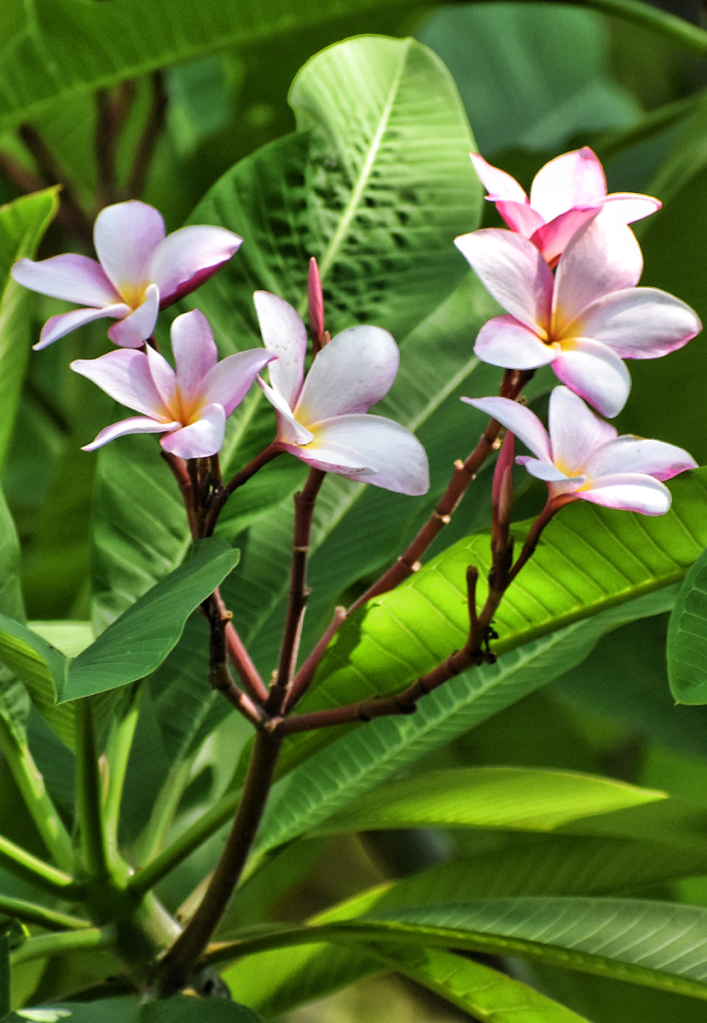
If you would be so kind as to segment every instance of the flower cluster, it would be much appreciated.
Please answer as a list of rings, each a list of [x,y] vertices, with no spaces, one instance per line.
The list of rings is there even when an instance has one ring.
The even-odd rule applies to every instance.
[[[696,464],[684,450],[659,442],[621,435],[587,408],[582,398],[605,416],[614,417],[624,408],[631,387],[624,359],[655,359],[682,347],[701,330],[700,320],[691,308],[673,296],[654,288],[638,287],[643,263],[640,247],[628,224],[660,209],[659,201],[648,196],[620,193],[608,195],[602,166],[590,149],[586,148],[560,156],[546,164],[534,179],[529,198],[515,179],[472,153],[473,166],[509,229],[484,229],[458,237],[455,242],[489,292],[507,312],[488,321],[479,332],[474,351],[484,362],[525,372],[549,364],[564,386],[552,391],[548,435],[533,412],[504,397],[462,399],[489,414],[526,444],[536,458],[518,457],[530,473],[548,483],[550,502],[584,499],[598,504],[656,515],[668,511],[671,495],[661,482]]]
[[[212,457],[223,445],[226,421],[256,380],[277,412],[278,431],[272,451],[287,451],[313,467],[410,495],[425,494],[430,483],[425,450],[408,430],[389,419],[364,414],[389,391],[397,372],[399,357],[396,343],[388,332],[373,326],[353,327],[331,340],[323,332],[323,305],[318,273],[310,274],[310,306],[314,314],[317,356],[307,379],[303,383],[307,332],[295,310],[276,295],[256,291],[255,302],[265,347],[241,352],[218,361],[217,348],[207,319],[198,309],[177,317],[170,328],[175,368],[158,352],[152,337],[160,310],[196,289],[234,255],[243,240],[225,228],[190,225],[167,236],[160,212],[137,200],[108,206],[96,217],[93,242],[99,261],[77,254],[60,255],[38,262],[23,258],[14,265],[11,276],[19,283],[41,294],[82,304],[84,308],[51,317],[43,327],[37,349],[43,348],[80,326],[100,318],[114,319],[107,336],[120,348],[93,360],[74,360],[71,367],[138,414],[107,427],[84,450],[90,451],[130,433],[161,433],[161,445],[167,453],[187,460]],[[271,362],[269,386],[257,375]]]

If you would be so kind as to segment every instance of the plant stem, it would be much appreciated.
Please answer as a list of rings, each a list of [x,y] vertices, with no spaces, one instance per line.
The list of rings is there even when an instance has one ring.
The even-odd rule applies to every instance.
[[[11,965],[15,966],[39,959],[50,958],[72,953],[112,947],[115,943],[116,933],[113,927],[96,928],[95,927],[29,938],[11,953]]]
[[[35,924],[49,930],[57,931],[85,929],[90,927],[89,921],[24,900],[0,895],[0,912],[8,916],[19,919],[26,923]]]
[[[291,684],[298,651],[304,614],[309,593],[306,582],[306,577],[312,521],[316,499],[326,475],[322,470],[312,468],[303,490],[294,495],[295,515],[291,577],[288,606],[278,669],[265,708],[269,713],[280,713]]]
[[[151,862],[161,849],[164,838],[171,825],[180,800],[191,774],[192,762],[189,758],[177,761],[170,770],[157,798],[149,821],[139,841],[137,856],[139,861]],[[139,873],[133,877],[140,877]]]
[[[51,798],[46,790],[42,776],[35,764],[28,746],[15,735],[4,718],[0,718],[0,748],[27,807],[47,849],[60,869],[72,873],[74,866],[74,857],[71,839]]]
[[[241,470],[233,476],[227,485],[221,488],[214,498],[201,535],[205,537],[211,536],[216,526],[220,513],[231,495],[265,465],[276,457],[285,452],[276,439]]]
[[[108,854],[115,863],[118,853],[118,832],[121,803],[129,759],[138,719],[143,687],[140,683],[134,683],[127,697],[127,705],[123,707],[121,716],[111,728],[106,750],[106,757],[108,765],[108,789],[103,816],[104,820],[105,838]]]
[[[346,608],[341,605],[335,608],[331,623],[297,673],[286,699],[283,710],[286,714],[293,709],[308,687],[313,677],[327,647],[346,617],[347,613]]]
[[[229,616],[225,629],[225,637],[228,654],[230,659],[250,697],[257,702],[265,702],[269,692]],[[220,588],[216,587],[213,598],[217,603],[220,614],[224,616],[229,614],[220,593]]]
[[[102,785],[99,769],[91,697],[76,700],[76,783],[77,815],[80,833],[79,837],[84,869],[89,879],[96,881],[106,880],[111,876],[103,818]]]
[[[157,140],[165,118],[168,99],[164,84],[164,77],[162,71],[155,71],[151,77],[152,102],[136,150],[127,185],[127,193],[130,198],[139,199],[143,191],[146,177]]]
[[[51,866],[23,849],[4,837],[0,836],[0,865],[11,873],[32,885],[46,891],[56,897],[64,899],[70,899],[78,893],[78,887],[71,876]]]
[[[161,963],[159,983],[161,997],[167,997],[186,986],[224,912],[241,874],[262,816],[272,782],[281,743],[276,737],[260,732],[256,736],[246,781],[230,835],[201,903],[182,933],[165,955]]]

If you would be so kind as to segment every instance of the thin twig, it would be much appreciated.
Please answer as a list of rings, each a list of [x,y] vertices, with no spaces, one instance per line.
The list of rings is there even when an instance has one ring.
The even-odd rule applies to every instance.
[[[286,450],[275,440],[241,470],[232,477],[228,484],[222,487],[214,493],[210,510],[206,518],[201,535],[207,537],[212,535],[216,526],[220,514],[229,498],[236,490],[247,482],[252,476],[269,462]]]
[[[219,594],[213,594],[202,603],[201,608],[209,623],[211,636],[210,641],[210,657],[209,678],[212,688],[220,693],[242,714],[253,724],[258,725],[266,719],[261,707],[239,689],[230,673],[228,662],[230,652],[225,632],[231,620],[231,613],[225,607]],[[254,668],[248,657],[249,664]],[[258,677],[264,691],[264,686]]]
[[[331,640],[347,616],[346,608],[338,605],[335,609],[332,621],[310,654],[295,675],[283,708],[283,713],[287,714],[294,708],[309,686],[323,655]]]

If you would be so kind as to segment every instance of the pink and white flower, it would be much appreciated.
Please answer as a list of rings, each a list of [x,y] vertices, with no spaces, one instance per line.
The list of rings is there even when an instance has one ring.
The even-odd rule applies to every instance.
[[[630,391],[630,377],[622,359],[655,359],[683,346],[702,329],[701,321],[689,306],[659,289],[636,287],[643,267],[641,250],[630,228],[612,221],[601,212],[574,234],[559,262],[555,276],[537,248],[527,239],[503,229],[485,229],[458,237],[455,242],[489,292],[508,313],[490,319],[479,331],[474,351],[485,362],[506,368],[531,369],[550,364],[559,379],[605,415],[613,418],[623,407]]]
[[[214,274],[238,249],[243,239],[224,228],[196,225],[185,227],[166,236],[163,218],[156,209],[140,201],[133,200],[106,207],[99,213],[94,226],[94,245],[99,261],[77,254],[63,254],[38,262],[25,258],[18,261],[10,272],[17,283],[42,294],[80,304],[83,308],[51,317],[44,325],[36,349],[43,348],[82,325],[101,318],[111,318],[117,321],[108,331],[109,339],[121,347],[140,348],[153,333],[159,311],[192,291]]]
[[[462,400],[494,418],[526,445],[535,457],[521,456],[516,458],[532,475],[548,483],[549,499],[584,500],[607,507],[655,515],[665,514],[670,509],[671,493],[662,482],[686,470],[696,468],[697,464],[685,450],[670,444],[629,435],[619,436],[616,429],[592,413],[577,395],[561,385],[552,391],[549,408],[549,435],[537,416],[525,406],[502,397],[466,398]]]
[[[74,360],[70,368],[91,380],[115,400],[142,414],[121,421],[104,429],[82,450],[91,451],[118,437],[136,433],[164,433],[160,442],[164,450],[185,459],[207,457],[216,454],[222,446],[226,419],[242,400],[258,374],[277,355],[264,349],[253,349],[229,356],[219,362],[215,342],[206,317],[197,309],[177,317],[172,324],[171,333],[176,372],[165,358],[149,345],[145,352],[127,349],[110,352],[94,360]]]
[[[602,207],[617,221],[625,225],[648,216],[662,207],[659,200],[646,195],[630,193],[608,193],[602,164],[590,148],[584,148],[563,154],[544,165],[534,178],[529,198],[517,181],[509,174],[489,164],[478,154],[470,154],[475,171],[488,193],[487,200],[495,203],[499,213],[510,229],[529,239],[551,265],[556,261],[575,232]]]
[[[297,312],[284,299],[260,290],[254,294],[254,300],[265,346],[279,357],[269,368],[270,386],[258,377],[260,387],[277,412],[277,440],[284,449],[312,467],[409,495],[425,494],[430,486],[427,458],[423,447],[410,431],[392,420],[364,413],[388,392],[397,374],[400,356],[395,341],[387,331],[374,326],[354,326],[337,335],[317,354],[305,381],[304,366],[307,344],[306,328]]]

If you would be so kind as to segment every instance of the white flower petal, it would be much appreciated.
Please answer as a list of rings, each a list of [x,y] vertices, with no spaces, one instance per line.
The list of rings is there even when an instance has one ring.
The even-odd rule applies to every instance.
[[[511,230],[525,237],[529,238],[541,228],[544,222],[541,216],[528,205],[499,199],[496,203],[496,209]]]
[[[531,187],[530,204],[533,209],[537,210],[546,222],[577,206],[591,206],[606,196],[606,183],[601,163],[588,146],[581,149],[563,154],[546,163],[535,177]]]
[[[479,154],[470,153],[472,164],[480,180],[488,194],[488,199],[493,202],[500,200],[510,200],[523,204],[527,203],[527,196],[521,185],[510,175],[502,170],[491,165]]]
[[[184,417],[180,413],[175,402],[177,381],[175,371],[166,359],[152,347],[148,345],[145,352],[151,377],[165,407],[169,412],[170,416],[180,420]]]
[[[133,305],[133,293],[135,288],[150,283],[145,276],[145,268],[154,250],[165,237],[164,221],[160,213],[150,206],[135,199],[107,207],[99,213],[94,226],[94,245],[101,264],[111,282],[128,304]]]
[[[129,408],[165,422],[171,422],[173,417],[166,408],[156,387],[150,370],[147,357],[144,353],[128,349],[121,349],[106,354],[94,360],[75,360],[70,365],[73,370],[91,380],[111,397]]]
[[[244,351],[227,357],[215,365],[202,381],[203,397],[205,402],[218,404],[224,408],[226,416],[229,416],[243,399],[260,371],[269,363],[276,358],[275,354],[263,348]]]
[[[397,344],[390,333],[378,327],[360,325],[343,331],[321,350],[314,361],[302,388],[295,412],[300,422],[309,424],[345,414],[359,414],[367,412],[370,407],[383,398],[393,384],[399,365],[399,352]]]
[[[307,346],[307,333],[304,323],[291,305],[277,296],[263,291],[255,291],[253,298],[264,343],[267,348],[277,354],[278,360],[270,366],[269,372],[272,385],[285,399],[291,408],[295,406],[301,387],[304,374],[304,363]]]
[[[608,346],[620,357],[644,359],[661,357],[681,347],[702,330],[701,321],[692,308],[672,295],[655,288],[629,288],[606,296],[587,308],[580,319],[582,334]],[[568,333],[572,331],[574,325],[570,325]]]
[[[572,209],[558,216],[550,222],[539,227],[530,237],[548,263],[553,266],[576,232],[597,214],[595,207],[588,209]]]
[[[101,307],[123,302],[98,262],[88,257],[77,254],[63,254],[38,262],[25,258],[20,260],[12,267],[11,276],[18,283],[38,293],[88,306]]]
[[[79,309],[50,317],[43,326],[40,336],[40,341],[33,346],[34,350],[41,350],[55,341],[83,325],[101,318],[117,318],[125,316],[130,312],[129,307],[121,303],[97,309]]]
[[[217,364],[218,352],[208,320],[201,311],[196,309],[176,317],[171,326],[171,339],[180,391],[187,402],[203,393],[204,379]]]
[[[145,280],[158,284],[162,308],[190,293],[215,274],[222,265],[230,260],[242,243],[242,238],[224,228],[204,225],[192,225],[175,231],[159,242],[149,258],[145,270]]]
[[[580,486],[587,480],[584,475],[570,477],[551,462],[543,461],[527,456],[519,456],[516,460],[517,463],[524,466],[530,474],[537,478],[546,482],[554,482],[571,483]]]
[[[617,432],[614,427],[594,415],[578,395],[566,387],[555,387],[552,392],[549,404],[549,431],[553,460],[556,465],[560,466],[568,477],[583,474],[592,475],[587,466],[589,458],[596,450],[616,438]]]
[[[145,341],[152,336],[159,312],[159,291],[156,285],[152,284],[146,290],[143,303],[129,315],[120,321],[112,325],[108,332],[108,336],[112,342],[122,347],[133,348],[141,348]]]
[[[583,490],[577,492],[577,497],[606,507],[637,512],[648,515],[663,515],[669,510],[671,502],[671,493],[665,485],[649,476],[626,473],[596,479],[587,484]]]
[[[602,343],[586,338],[578,338],[563,344],[561,352],[552,363],[552,367],[559,379],[573,391],[588,402],[602,414],[611,418],[619,413],[626,403],[631,385],[630,375],[624,364],[614,351]]]
[[[606,215],[613,216],[622,223],[628,224],[644,218],[661,209],[662,203],[657,199],[647,195],[631,193],[612,193],[605,198],[603,208]]]
[[[225,413],[223,407],[217,404],[204,405],[200,411],[198,420],[164,437],[160,443],[165,450],[184,459],[207,457],[216,454],[222,446],[225,432]]]
[[[91,443],[82,447],[83,451],[92,451],[121,436],[139,433],[163,433],[178,430],[181,424],[177,422],[167,423],[156,422],[154,419],[141,417],[131,417],[104,428]]]
[[[263,392],[278,414],[278,439],[287,444],[306,445],[312,441],[313,435],[310,431],[296,420],[289,405],[281,394],[267,384],[259,375],[257,381]]]
[[[470,264],[485,287],[507,312],[531,329],[548,327],[553,289],[553,278],[551,270],[538,250],[529,240],[511,232],[499,229],[483,229],[455,238],[455,244]]]
[[[475,343],[474,352],[481,360],[492,365],[516,369],[532,369],[551,363],[560,351],[559,344],[545,344],[535,332],[509,315],[501,315],[493,318],[485,323],[480,330]]]
[[[472,399],[463,396],[461,400],[470,405],[491,416],[514,434],[539,460],[551,463],[552,459],[549,437],[541,421],[531,410],[515,401],[500,397],[492,396]]]
[[[586,464],[587,475],[592,479],[620,474],[633,473],[645,474],[660,480],[667,480],[684,471],[695,468],[697,464],[690,454],[682,448],[660,441],[623,435],[600,447],[596,450]]]

